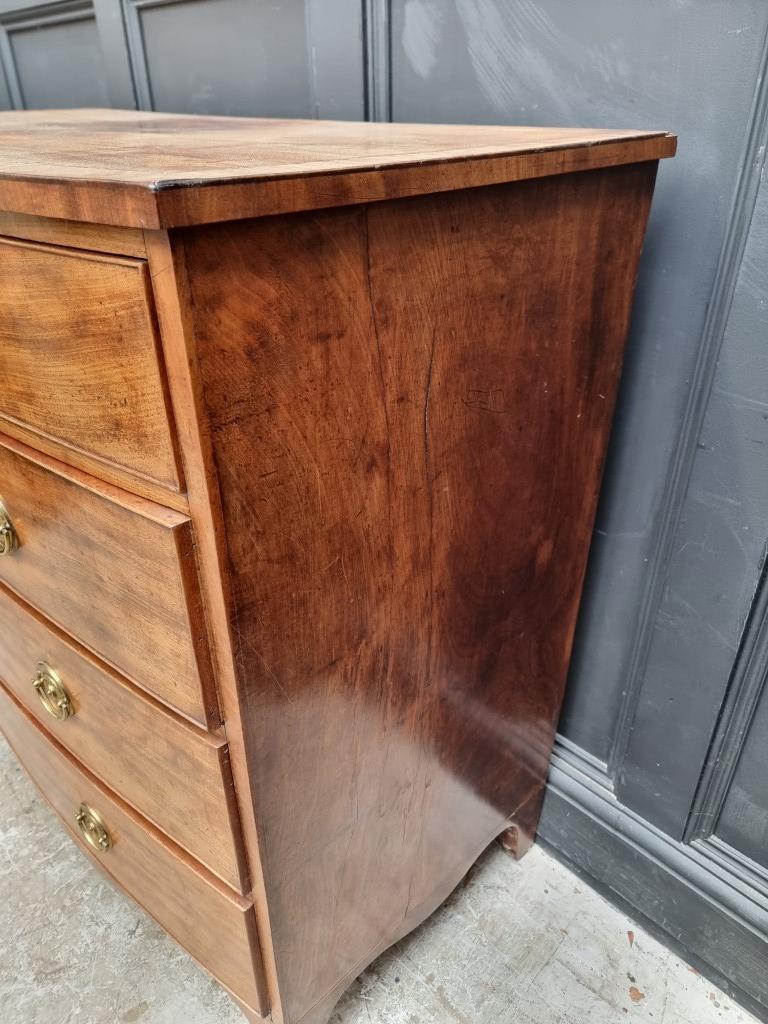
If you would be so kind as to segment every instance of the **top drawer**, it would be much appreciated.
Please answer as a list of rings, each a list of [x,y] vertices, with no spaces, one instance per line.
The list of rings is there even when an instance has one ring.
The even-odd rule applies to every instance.
[[[0,381],[0,416],[77,452],[177,491],[182,487],[158,350],[146,261],[0,238]]]

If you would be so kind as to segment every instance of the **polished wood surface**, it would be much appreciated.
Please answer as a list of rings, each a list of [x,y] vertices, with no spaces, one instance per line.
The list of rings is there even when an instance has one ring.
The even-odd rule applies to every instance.
[[[270,914],[262,867],[262,839],[256,820],[257,795],[252,786],[246,755],[245,707],[241,702],[231,618],[231,588],[228,570],[228,556],[209,421],[206,412],[194,328],[194,316],[181,246],[174,246],[167,232],[146,232],[147,254],[152,278],[173,407],[183,453],[190,508],[196,527],[196,550],[221,710],[225,721],[243,837],[247,852],[264,972],[272,1018],[279,1024],[283,1021],[282,1004],[270,926]]]
[[[218,715],[210,668],[189,520],[180,514],[103,484],[6,438],[0,442],[0,492],[21,541],[18,550],[0,560],[0,579],[36,608],[134,681],[194,720],[216,724]]]
[[[58,747],[48,740],[24,711],[0,685],[0,706],[4,733],[16,755],[80,847],[216,977],[254,1011],[266,1012],[260,992],[259,959],[251,905],[205,872],[179,848],[175,847]],[[101,815],[113,840],[112,848],[103,854],[93,854],[81,837],[74,818],[83,800]]]
[[[123,468],[177,490],[182,486],[168,413],[165,380],[158,362],[154,320],[145,261],[0,238],[0,381],[0,430],[4,417],[73,448],[78,453]]]
[[[0,235],[21,240],[40,242],[103,253],[139,257],[146,257],[146,244],[143,231],[139,229],[119,228],[16,213],[0,211]]]
[[[229,553],[232,615],[246,751],[262,838],[261,852],[284,1020],[325,1021],[337,994],[378,952],[429,914],[459,880],[483,847],[541,792],[562,694],[655,165],[642,165],[379,205],[196,229],[175,240],[186,272]]]
[[[65,635],[46,624],[36,613],[0,587],[0,679],[39,724],[101,780],[227,883],[242,893],[247,889],[226,741],[191,727],[146,697]],[[74,706],[74,715],[61,722],[51,717],[41,703],[33,686],[36,667],[41,660],[58,672]]]
[[[674,154],[675,139],[665,133],[598,129],[384,124],[210,117],[109,110],[0,112],[0,207],[10,212],[137,227],[171,227],[385,199],[657,159]]]
[[[22,545],[0,561],[0,679],[14,694],[0,698],[0,717],[13,745],[71,828],[73,798],[97,804],[117,841],[99,862],[256,1014],[269,1014],[275,1024],[326,1024],[340,994],[369,961],[432,913],[496,835],[520,856],[535,834],[562,696],[636,273],[658,158],[673,154],[676,140],[663,132],[331,123],[196,117],[130,111],[0,112],[0,264],[10,285],[0,297],[0,324],[10,389],[0,395],[0,489]],[[54,661],[78,708],[64,723],[47,719],[30,688],[31,661]]]

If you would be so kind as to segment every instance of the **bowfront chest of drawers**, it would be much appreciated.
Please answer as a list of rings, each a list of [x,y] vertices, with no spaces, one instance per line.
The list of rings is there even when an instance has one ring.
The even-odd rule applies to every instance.
[[[290,1024],[324,1024],[344,987],[380,952],[434,911],[493,837],[507,830],[521,851],[535,829],[568,661],[637,266],[658,160],[675,152],[665,133],[408,126],[197,118],[115,111],[0,114],[0,724],[9,744],[78,844],[235,996],[248,1016]]]

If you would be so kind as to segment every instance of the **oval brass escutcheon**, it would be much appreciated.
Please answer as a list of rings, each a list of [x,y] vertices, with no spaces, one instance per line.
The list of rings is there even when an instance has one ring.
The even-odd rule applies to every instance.
[[[113,845],[111,837],[104,822],[96,811],[84,802],[80,806],[76,816],[76,822],[85,841],[95,850],[100,853],[108,851]]]
[[[58,672],[52,668],[45,662],[38,663],[33,681],[33,685],[44,709],[54,718],[61,722],[75,715],[75,708]]]

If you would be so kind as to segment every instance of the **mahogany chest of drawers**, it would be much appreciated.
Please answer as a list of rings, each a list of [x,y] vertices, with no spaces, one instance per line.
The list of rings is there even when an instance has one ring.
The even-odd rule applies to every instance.
[[[199,118],[116,111],[3,113],[0,125],[0,723],[9,743],[77,843],[235,996],[249,1016],[293,1024],[323,1024],[344,987],[380,952],[433,912],[492,838],[512,827],[522,848],[535,829],[564,683],[638,262],[658,160],[674,153],[675,140],[664,133],[385,125]]]

